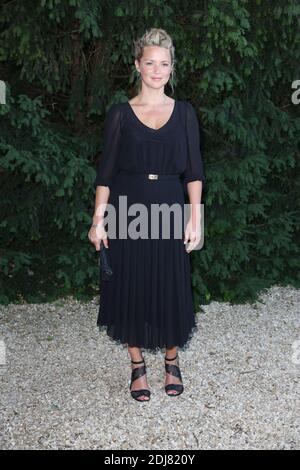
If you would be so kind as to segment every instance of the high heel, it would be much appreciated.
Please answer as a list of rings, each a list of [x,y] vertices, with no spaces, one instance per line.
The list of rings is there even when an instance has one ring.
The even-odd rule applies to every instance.
[[[149,401],[151,393],[150,390],[146,389],[139,389],[141,390],[130,390],[131,394],[132,397],[136,400],[140,402],[142,402]],[[132,383],[137,379],[141,377],[146,374],[146,365],[143,365],[143,366],[132,369],[130,388],[131,389]],[[132,360],[130,361],[134,364],[136,364],[145,363],[144,358],[142,361],[138,361],[136,362]],[[149,398],[146,401],[138,398],[142,396],[145,396]]]
[[[165,391],[168,396],[177,396],[179,395],[183,392],[184,388],[183,384],[167,384],[169,385],[165,385]],[[182,378],[180,370],[178,365],[165,363],[165,367],[166,373],[168,373],[180,379],[182,383]],[[178,358],[178,353],[174,358],[170,359],[165,356],[165,361],[173,361]],[[174,393],[168,393],[169,391],[173,391],[173,390],[177,392],[176,394]]]

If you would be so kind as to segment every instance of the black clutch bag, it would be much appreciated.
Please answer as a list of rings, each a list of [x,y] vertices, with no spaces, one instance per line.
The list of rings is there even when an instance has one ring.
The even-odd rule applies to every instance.
[[[106,248],[103,242],[103,240],[101,240],[100,245],[100,259],[99,263],[100,265],[100,276],[102,280],[111,280],[111,279],[113,272],[111,265],[109,253],[109,248]]]

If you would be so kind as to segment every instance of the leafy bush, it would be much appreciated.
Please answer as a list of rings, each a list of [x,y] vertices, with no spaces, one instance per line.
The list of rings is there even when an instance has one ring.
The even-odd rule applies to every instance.
[[[299,78],[299,20],[300,6],[296,0],[276,1],[219,0],[182,2],[154,0],[122,3],[75,0],[47,0],[3,2],[0,13],[0,78],[7,83],[7,103],[0,106],[0,148],[1,218],[0,301],[42,301],[68,294],[87,298],[97,292],[98,272],[95,250],[86,238],[94,209],[94,181],[96,165],[101,154],[104,116],[111,104],[129,99],[134,93],[134,65],[132,40],[151,27],[163,27],[173,37],[176,50],[175,98],[192,102],[197,110],[201,128],[202,151],[207,182],[203,196],[205,207],[205,243],[202,250],[190,253],[195,306],[216,298],[234,302],[254,299],[260,290],[275,283],[299,285],[299,156],[300,106],[291,102],[292,82]]]

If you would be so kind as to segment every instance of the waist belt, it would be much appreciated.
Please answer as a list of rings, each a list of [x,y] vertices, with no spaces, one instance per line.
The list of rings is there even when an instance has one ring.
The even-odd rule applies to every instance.
[[[122,174],[124,174],[129,176],[138,177],[151,180],[163,180],[168,179],[166,180],[172,179],[176,180],[179,179],[180,175],[178,174],[155,174],[145,173],[141,173],[126,171],[123,170],[119,172]]]

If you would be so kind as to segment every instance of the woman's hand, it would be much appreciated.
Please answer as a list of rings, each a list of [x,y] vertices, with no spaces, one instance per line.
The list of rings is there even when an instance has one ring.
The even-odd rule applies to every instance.
[[[188,253],[194,249],[199,243],[201,238],[201,227],[200,223],[197,224],[190,219],[187,224],[185,231],[184,245],[185,243],[186,245],[186,250]]]
[[[91,227],[88,234],[88,237],[92,244],[94,244],[96,251],[100,251],[100,245],[102,239],[106,248],[108,248],[108,239],[106,230],[105,230],[103,222],[99,222],[96,227],[94,226]]]

